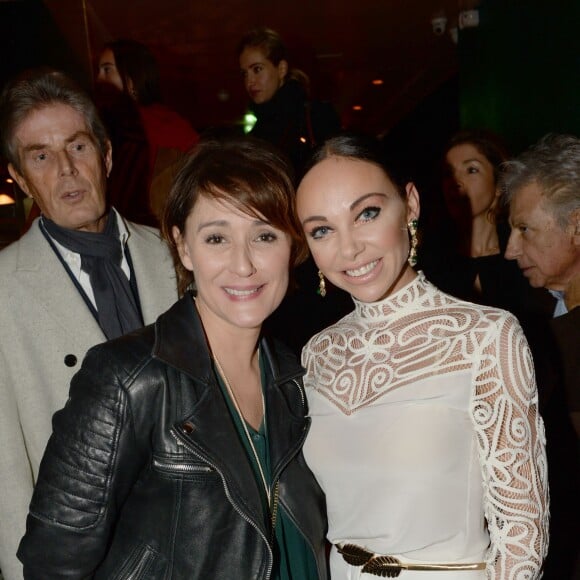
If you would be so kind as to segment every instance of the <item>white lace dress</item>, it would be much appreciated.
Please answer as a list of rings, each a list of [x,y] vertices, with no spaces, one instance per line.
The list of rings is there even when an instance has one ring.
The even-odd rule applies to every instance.
[[[486,571],[401,571],[400,580],[475,580],[481,578],[530,580],[540,577],[540,567],[547,550],[548,499],[544,428],[539,414],[532,359],[519,323],[509,312],[465,302],[440,292],[419,273],[415,280],[395,294],[378,303],[355,302],[355,310],[334,325],[314,336],[302,350],[312,426],[304,448],[306,459],[326,494],[329,523],[328,539],[334,544],[354,543],[378,554],[391,555],[410,563],[486,563]],[[348,565],[333,547],[331,554],[331,580],[373,578],[358,567]]]

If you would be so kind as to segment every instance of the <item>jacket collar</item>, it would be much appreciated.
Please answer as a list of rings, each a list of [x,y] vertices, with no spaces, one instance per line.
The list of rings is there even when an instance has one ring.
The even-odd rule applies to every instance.
[[[179,433],[196,453],[211,463],[222,475],[234,502],[250,516],[261,528],[265,523],[259,487],[245,453],[214,375],[212,363],[202,324],[190,294],[186,295],[157,320],[153,356],[189,376],[200,388],[196,402],[187,414],[176,427],[178,431],[182,422],[187,422],[194,426],[190,434]],[[305,410],[301,399],[304,390],[295,383],[305,374],[293,355],[283,347],[270,348],[266,340],[261,340],[261,351],[266,358],[267,382],[264,386],[267,414],[267,420],[272,476],[276,479],[287,463],[300,450],[311,420],[304,418]]]
[[[155,342],[153,349],[153,355],[164,362],[190,376],[195,380],[207,383],[213,380],[213,366],[203,326],[192,297],[191,293],[187,293],[167,311],[159,317],[156,323]],[[273,350],[266,339],[262,338],[260,342],[260,349],[267,362],[268,373],[273,379],[274,384],[302,377],[304,372],[297,362],[294,356],[287,348],[280,345]]]
[[[125,223],[128,234],[127,246],[130,252],[134,273],[139,295],[139,299],[144,321],[146,325],[155,321],[159,314],[164,311],[177,300],[177,285],[171,256],[165,244],[159,237],[159,233],[152,230],[146,226],[134,224],[120,216],[119,222]]]
[[[30,292],[34,298],[36,306],[43,309],[48,317],[54,320],[57,325],[67,332],[73,327],[80,341],[88,347],[105,340],[105,336],[70,278],[66,273],[56,254],[41,231],[37,217],[29,229],[14,246],[17,250],[15,269],[15,277],[26,293]],[[175,278],[170,275],[172,268],[169,254],[164,248],[162,242],[158,240],[158,248],[151,235],[144,236],[145,227],[125,222],[121,217],[129,235],[127,244],[131,253],[142,313],[146,324],[153,322],[159,313],[175,301],[177,295]],[[152,276],[151,272],[156,266],[160,275]],[[160,267],[159,260],[167,259],[167,264]]]
[[[213,373],[211,359],[202,323],[190,292],[186,294],[158,318],[155,324],[155,342],[153,348],[153,356],[188,375],[195,380],[208,383]]]
[[[17,252],[15,271],[14,275],[24,296],[33,298],[35,308],[43,310],[46,316],[65,332],[70,334],[70,329],[75,328],[75,343],[89,347],[101,341],[105,341],[105,336],[70,278],[66,273],[59,259],[42,233],[39,226],[39,218],[36,218],[30,228],[15,245]]]

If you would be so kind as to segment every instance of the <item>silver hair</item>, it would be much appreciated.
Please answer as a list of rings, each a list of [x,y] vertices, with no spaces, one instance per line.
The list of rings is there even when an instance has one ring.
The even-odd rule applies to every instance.
[[[509,205],[515,193],[524,187],[533,183],[537,184],[545,201],[544,207],[554,216],[559,226],[563,229],[569,225],[571,215],[580,208],[580,139],[572,135],[560,134],[548,134],[520,155],[502,164],[502,171],[500,177],[500,186],[504,203]]]

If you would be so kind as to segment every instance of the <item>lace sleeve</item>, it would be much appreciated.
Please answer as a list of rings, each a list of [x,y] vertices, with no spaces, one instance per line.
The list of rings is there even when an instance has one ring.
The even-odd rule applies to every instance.
[[[497,329],[482,345],[478,367],[475,372],[476,389],[472,412],[478,438],[485,494],[485,511],[491,542],[487,560],[487,576],[495,580],[532,580],[541,577],[541,567],[548,548],[548,486],[544,426],[538,411],[538,399],[531,354],[520,326],[513,316],[503,313],[497,315]]]

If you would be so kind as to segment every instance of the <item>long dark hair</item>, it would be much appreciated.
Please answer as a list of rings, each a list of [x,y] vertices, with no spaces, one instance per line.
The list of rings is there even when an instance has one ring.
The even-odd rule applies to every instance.
[[[131,80],[134,92],[133,96],[140,105],[148,105],[162,101],[161,92],[159,70],[157,62],[152,52],[146,45],[130,39],[118,39],[104,44],[104,49],[109,48],[114,55],[116,67],[123,82],[124,91],[128,93],[128,80]]]
[[[322,161],[331,157],[340,157],[368,162],[378,166],[395,186],[399,195],[406,200],[405,186],[412,180],[410,176],[397,169],[390,163],[380,142],[376,139],[367,135],[350,132],[346,132],[327,140],[315,150],[305,168],[305,173]]]
[[[495,184],[499,181],[500,170],[502,163],[508,160],[510,156],[507,147],[499,136],[489,130],[481,129],[464,129],[454,134],[449,141],[444,151],[444,159],[450,150],[454,147],[465,144],[474,146],[489,162],[493,166]]]

